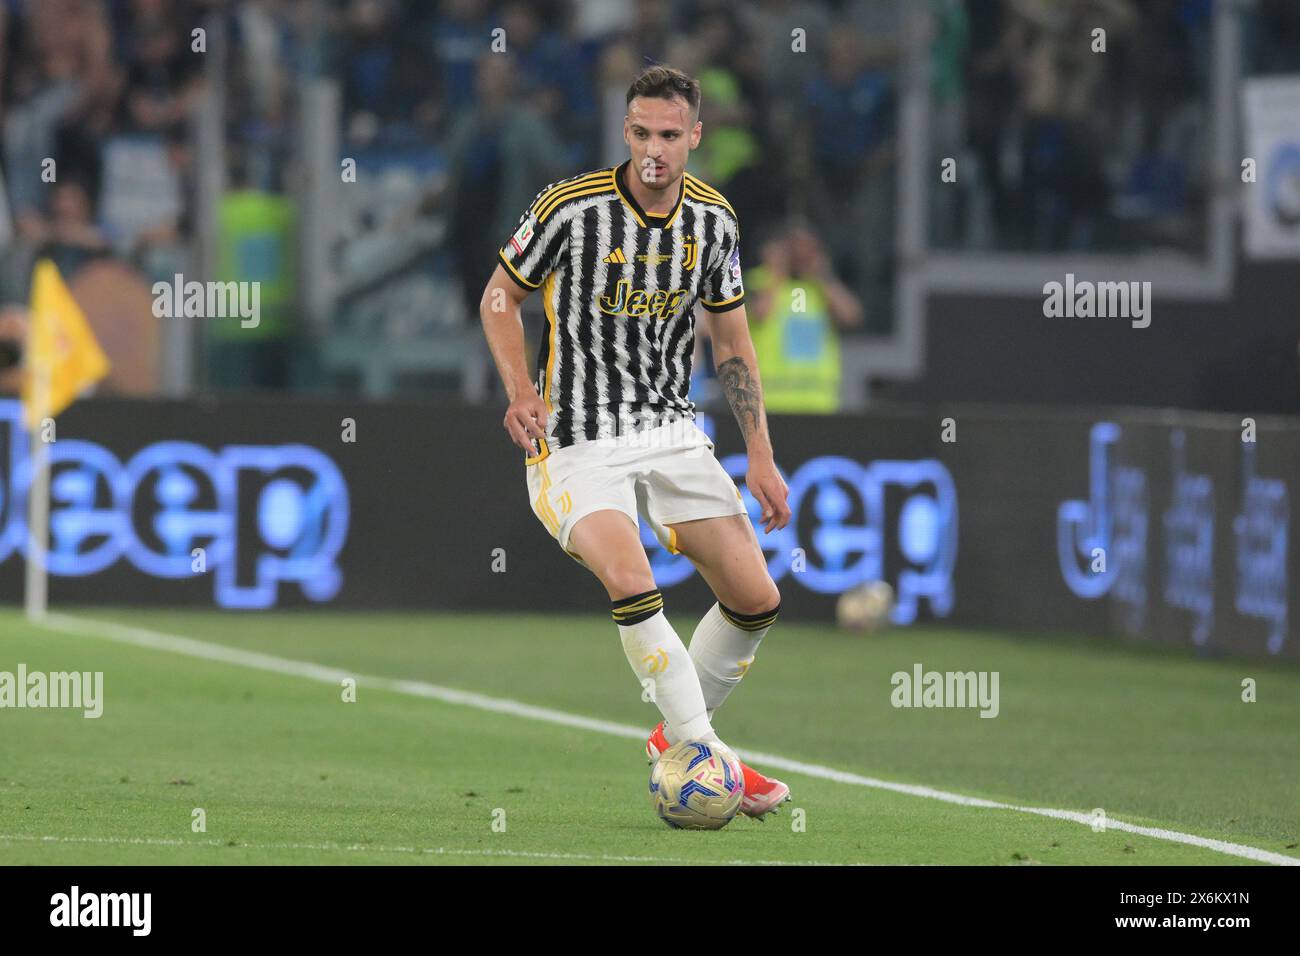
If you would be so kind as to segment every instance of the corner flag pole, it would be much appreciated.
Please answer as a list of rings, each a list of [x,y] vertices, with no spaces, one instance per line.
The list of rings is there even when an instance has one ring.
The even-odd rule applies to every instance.
[[[111,366],[99,345],[84,312],[64,282],[54,261],[42,258],[33,267],[22,398],[29,441],[30,477],[27,490],[27,555],[24,604],[28,620],[44,618],[48,605],[48,543],[50,527],[50,445],[55,435],[46,433],[46,426],[91,385],[106,377]]]
[[[31,479],[28,490],[28,533],[25,590],[25,610],[27,619],[35,621],[45,617],[48,605],[47,545],[49,530],[49,496],[50,488],[49,445],[43,438],[44,421],[39,421],[36,427],[29,429],[29,450],[31,469]],[[34,356],[33,387],[35,407],[49,414],[52,370],[47,356]]]

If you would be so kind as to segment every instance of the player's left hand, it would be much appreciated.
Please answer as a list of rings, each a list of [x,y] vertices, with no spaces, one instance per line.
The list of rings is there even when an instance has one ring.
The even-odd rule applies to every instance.
[[[769,458],[751,458],[746,476],[746,487],[762,507],[760,518],[764,526],[764,533],[769,533],[775,529],[783,529],[792,515],[787,503],[788,489],[773,460]]]

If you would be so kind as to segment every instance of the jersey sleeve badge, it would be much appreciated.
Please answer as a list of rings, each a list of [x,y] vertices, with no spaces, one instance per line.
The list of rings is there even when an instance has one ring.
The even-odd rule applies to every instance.
[[[521,225],[511,238],[511,244],[516,254],[521,255],[533,238],[534,232],[534,226],[533,217],[530,215]]]

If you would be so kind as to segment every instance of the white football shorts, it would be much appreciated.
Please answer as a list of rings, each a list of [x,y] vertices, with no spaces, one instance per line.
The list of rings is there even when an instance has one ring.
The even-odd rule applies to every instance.
[[[714,443],[692,420],[684,419],[615,438],[576,444],[556,449],[536,463],[525,466],[530,503],[535,514],[568,555],[590,569],[586,562],[569,548],[569,537],[578,520],[602,508],[622,511],[639,527],[638,512],[644,516],[661,545],[677,555],[675,531],[667,526],[672,523],[746,513],[740,491],[713,454]]]

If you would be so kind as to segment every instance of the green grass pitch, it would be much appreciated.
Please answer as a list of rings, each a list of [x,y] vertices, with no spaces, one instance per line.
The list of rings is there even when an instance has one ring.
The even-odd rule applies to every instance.
[[[346,703],[336,673],[319,679],[32,626],[13,608],[0,609],[0,671],[103,671],[105,711],[97,720],[69,710],[0,709],[0,864],[526,863],[715,862],[922,864],[1250,864],[1248,859],[1165,839],[1007,809],[963,805],[790,771],[776,772],[794,791],[781,814],[762,823],[740,817],[719,833],[671,831],[653,816],[646,790],[648,770],[641,740],[368,684],[367,677],[417,681],[646,730],[658,719],[624,660],[613,623],[603,616],[301,613],[77,610],[69,616],[105,621],[230,647],[357,675],[357,702]],[[1196,661],[1179,652],[1072,638],[916,629],[856,638],[824,626],[783,620],[770,633],[749,676],[714,719],[719,733],[734,746],[880,779],[1028,807],[1055,808],[1220,840],[1300,859],[1300,669],[1263,661]],[[889,675],[920,662],[928,670],[998,670],[1001,713],[991,720],[969,710],[894,709]],[[670,608],[669,617],[686,640],[704,609]],[[1241,701],[1242,679],[1256,680],[1258,701]],[[194,809],[203,809],[206,832],[192,830]]]

